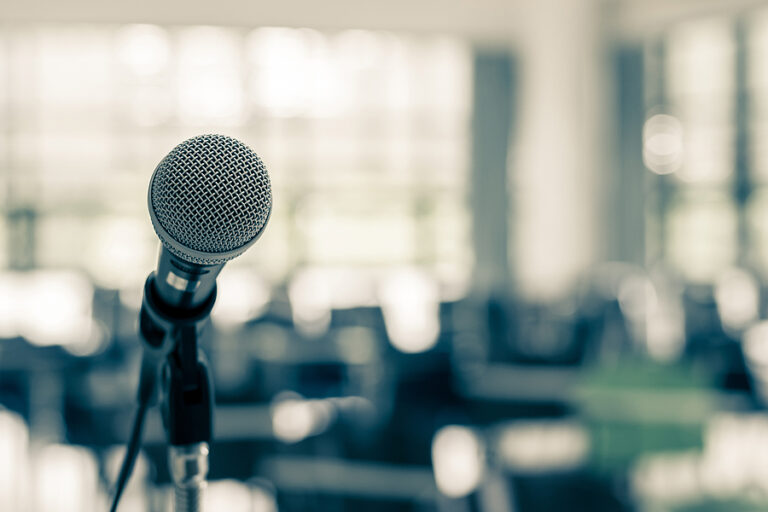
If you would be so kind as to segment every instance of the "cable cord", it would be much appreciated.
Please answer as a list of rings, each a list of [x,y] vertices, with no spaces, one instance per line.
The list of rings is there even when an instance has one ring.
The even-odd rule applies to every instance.
[[[116,484],[110,512],[116,512],[121,496],[131,475],[141,447],[141,442],[144,422],[149,405],[149,400],[140,400],[135,415],[130,438],[126,450]]]

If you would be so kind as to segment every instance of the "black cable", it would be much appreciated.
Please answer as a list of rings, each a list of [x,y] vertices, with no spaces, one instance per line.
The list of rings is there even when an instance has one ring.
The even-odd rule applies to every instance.
[[[148,409],[156,401],[155,390],[157,383],[158,364],[156,355],[145,352],[142,359],[137,397],[137,407],[129,440],[115,487],[114,496],[110,512],[116,512],[119,501],[131,475],[140,450],[144,423]]]
[[[145,417],[150,404],[148,400],[140,400],[135,415],[131,435],[126,450],[116,484],[113,501],[109,512],[116,512],[120,498],[132,473],[137,458],[141,447],[141,441]]]

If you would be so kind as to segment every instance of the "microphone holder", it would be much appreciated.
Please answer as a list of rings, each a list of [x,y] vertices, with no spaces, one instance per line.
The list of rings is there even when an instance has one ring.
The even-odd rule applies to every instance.
[[[139,399],[148,398],[150,403],[154,402],[154,383],[161,369],[161,411],[169,447],[169,466],[175,489],[175,512],[198,512],[201,508],[202,492],[205,488],[208,469],[209,444],[212,438],[213,410],[213,394],[207,365],[198,346],[199,336],[208,319],[216,297],[216,288],[203,305],[193,310],[168,307],[159,300],[155,292],[153,283],[154,275],[150,275],[145,284],[139,326],[145,350],[142,365]]]

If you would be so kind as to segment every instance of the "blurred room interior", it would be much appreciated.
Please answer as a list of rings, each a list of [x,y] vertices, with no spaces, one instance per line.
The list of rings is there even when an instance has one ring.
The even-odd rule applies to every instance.
[[[534,511],[743,512],[768,509],[768,2],[753,0],[593,0],[311,1],[125,2],[29,0],[0,7],[0,510],[6,512],[93,512],[105,510],[129,431],[140,357],[137,321],[144,279],[155,267],[159,244],[147,214],[147,183],[157,163],[180,141],[202,133],[221,133],[243,140],[261,156],[270,171],[275,205],[265,235],[247,254],[229,263],[218,279],[219,295],[204,345],[213,373],[217,406],[206,510],[236,512],[530,512]],[[120,511],[169,511],[169,478],[162,425],[155,410],[148,417],[143,451]]]

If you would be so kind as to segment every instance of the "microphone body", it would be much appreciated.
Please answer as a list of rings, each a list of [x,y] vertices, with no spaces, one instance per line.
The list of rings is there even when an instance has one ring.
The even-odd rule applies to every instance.
[[[272,204],[271,184],[264,164],[252,150],[237,140],[218,135],[202,135],[188,140],[177,146],[159,163],[152,176],[148,192],[148,208],[152,224],[162,244],[157,267],[152,279],[152,289],[161,305],[176,313],[191,312],[208,303],[215,291],[217,276],[226,262],[240,255],[260,237],[270,216]]]
[[[153,289],[162,305],[178,313],[185,310],[194,311],[208,302],[216,287],[216,279],[225,264],[204,265],[188,262],[171,253],[167,248],[163,247],[160,251],[157,268],[153,276],[152,283]]]

